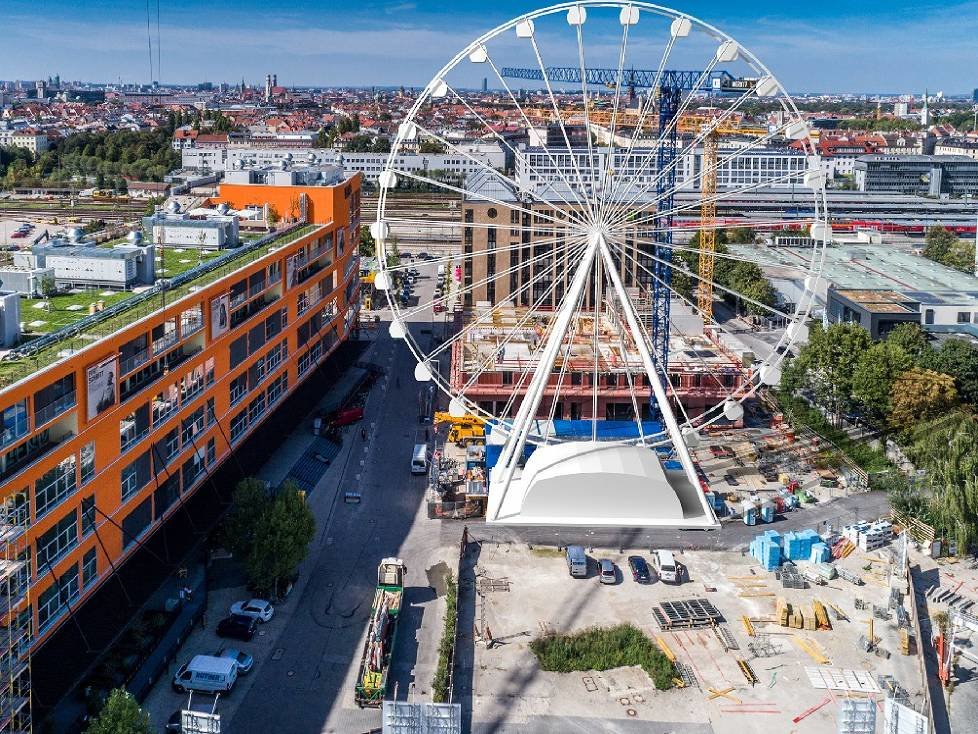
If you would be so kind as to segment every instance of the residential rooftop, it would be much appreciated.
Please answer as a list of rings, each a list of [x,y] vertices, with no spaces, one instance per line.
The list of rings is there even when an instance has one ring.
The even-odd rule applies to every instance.
[[[153,286],[126,292],[85,293],[67,295],[56,311],[66,316],[67,323],[56,331],[29,340],[0,356],[0,389],[8,387],[127,327],[136,321],[158,311],[208,284],[225,277],[266,255],[271,251],[321,228],[320,224],[290,226],[194,266],[175,276],[167,271],[168,279]],[[102,300],[108,305],[101,313],[89,314],[83,304],[78,303],[79,294],[86,303]],[[22,308],[22,320],[29,321],[29,314]],[[164,268],[171,261],[165,253]],[[39,321],[46,311],[38,310]],[[82,308],[69,308],[80,304]]]

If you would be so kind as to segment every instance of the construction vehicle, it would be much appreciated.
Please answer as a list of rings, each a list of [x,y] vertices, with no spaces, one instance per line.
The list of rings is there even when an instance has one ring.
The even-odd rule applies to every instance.
[[[370,619],[355,686],[355,701],[358,706],[376,708],[381,706],[386,693],[388,677],[404,591],[405,564],[400,558],[388,557],[381,561],[378,568],[378,579],[371,610]]]
[[[447,438],[448,442],[461,446],[468,446],[471,442],[484,439],[486,419],[471,414],[460,417],[451,416],[448,412],[436,412],[434,418],[434,424],[447,423],[451,424]]]

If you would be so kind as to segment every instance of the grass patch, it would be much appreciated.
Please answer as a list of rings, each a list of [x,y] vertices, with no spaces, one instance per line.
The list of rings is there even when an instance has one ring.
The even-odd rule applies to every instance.
[[[457,620],[457,585],[453,577],[449,576],[446,580],[447,589],[446,594],[446,608],[443,632],[439,648],[438,662],[432,682],[432,695],[434,703],[444,703],[449,701],[452,677],[451,673],[454,657]]]
[[[530,550],[532,554],[538,557],[551,558],[564,557],[564,552],[557,548],[534,548]]]
[[[894,468],[883,451],[872,447],[864,442],[853,440],[842,430],[833,426],[823,414],[800,398],[779,395],[778,400],[783,411],[790,421],[803,424],[833,444],[851,460],[869,474],[887,471]]]
[[[540,637],[531,642],[530,646],[543,670],[554,672],[570,672],[594,670],[601,671],[626,666],[638,665],[649,675],[658,690],[665,690],[672,687],[672,680],[676,673],[673,665],[661,650],[653,644],[652,640],[637,628],[629,624],[622,624],[609,628],[593,628],[569,635],[552,634]]]

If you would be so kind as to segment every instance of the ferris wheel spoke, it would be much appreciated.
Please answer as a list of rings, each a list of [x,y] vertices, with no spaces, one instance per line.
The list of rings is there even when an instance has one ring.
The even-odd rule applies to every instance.
[[[691,154],[695,151],[695,147],[700,144],[724,121],[721,116],[713,121],[711,129],[705,132],[701,132],[698,137],[679,153],[669,165],[656,175],[654,179],[637,190],[629,200],[621,205],[612,218],[612,226],[621,222],[630,213],[630,208],[660,182],[663,176],[676,167],[684,156]],[[784,132],[788,125],[783,125],[761,137],[727,155],[718,159],[713,169],[718,172],[734,161],[773,139]],[[701,166],[699,173],[693,176],[688,183],[699,186],[707,170],[705,166]],[[662,200],[666,195],[658,195],[655,199],[643,205],[647,207]],[[641,171],[634,174],[633,179],[641,175]]]
[[[515,192],[520,190],[519,184],[516,180],[509,177],[500,171],[477,159],[472,156],[447,139],[425,128],[418,123],[414,123],[416,128],[424,134],[436,140],[441,144],[452,150],[456,153],[479,165],[481,170],[485,170],[489,174],[496,176],[502,183]],[[551,202],[529,190],[528,193],[533,196],[542,204],[551,205]]]
[[[469,113],[476,117],[483,126],[508,150],[513,154],[515,160],[520,162],[527,170],[541,180],[545,179],[536,168],[532,166],[529,160],[519,149],[514,147],[487,122],[484,117],[471,106],[466,99],[449,85],[448,90],[465,106]],[[559,190],[556,192],[561,201],[567,206],[569,211],[573,210],[573,206]],[[544,204],[553,205],[550,201],[538,196],[532,191],[526,191]]]
[[[700,209],[704,202],[717,203],[733,197],[775,184],[782,183],[805,176],[808,171],[795,171],[757,183],[734,189],[725,189],[712,196],[705,197],[693,202],[650,214],[649,222],[669,217],[681,212]],[[631,217],[649,212],[654,202],[631,211]]]
[[[476,384],[486,369],[492,366],[500,361],[497,355],[515,338],[521,335],[521,330],[526,328],[530,321],[539,315],[541,307],[552,295],[560,281],[555,279],[547,289],[540,296],[531,307],[526,308],[523,314],[502,341],[496,344],[495,352],[478,365],[461,390],[463,395]],[[530,353],[529,365],[532,366],[536,354],[536,350]],[[522,380],[511,394],[509,401],[518,393]]]
[[[423,184],[431,185],[466,196],[478,197],[482,201],[493,203],[505,208],[545,219],[556,224],[565,224],[556,218],[538,211],[529,210],[515,204],[494,198],[478,192],[474,192],[443,182],[408,171],[391,167],[389,170],[400,176],[404,176]]]
[[[575,24],[580,72],[582,101],[584,109],[585,131],[587,142],[590,180],[589,187],[592,209],[594,211],[594,193],[596,181],[596,169],[591,129],[589,107],[590,97],[587,87],[587,81],[583,32],[584,23],[583,18]]]
[[[763,303],[718,283],[687,268],[678,266],[676,261],[665,260],[650,253],[642,253],[647,255],[651,260],[671,268],[707,285],[715,290],[719,290],[729,294],[743,301],[764,309],[780,317],[792,321],[794,317],[772,306]],[[627,249],[615,242],[620,252],[625,252]],[[670,285],[666,284],[671,293],[678,294],[676,290]]]
[[[457,289],[457,295],[464,295],[501,277],[507,275],[552,256],[553,252],[549,251],[532,257],[528,260],[509,266],[501,271],[489,275],[464,287]],[[430,300],[404,312],[405,317],[413,316],[431,307],[436,303],[445,299],[436,297]],[[556,239],[551,243],[543,242],[547,244],[556,244]],[[486,253],[478,253],[481,258]],[[520,249],[514,247],[506,249]],[[476,259],[471,255],[469,259]]]
[[[616,82],[611,124],[608,145],[608,156],[604,163],[601,178],[600,195],[598,210],[600,219],[604,221],[607,204],[607,193],[611,186],[610,178],[615,167],[615,138],[618,113],[620,102],[624,63],[627,51],[630,19],[626,22],[622,14],[622,37],[619,48]]]
[[[557,314],[561,313],[561,308],[569,295],[569,291],[565,290],[560,300],[558,308],[554,309],[553,314],[536,346],[529,356],[527,369],[523,371],[518,382],[505,405],[501,415],[508,417],[525,384],[534,374],[534,364],[539,370],[539,359],[549,340],[551,333],[556,327],[558,321]],[[555,279],[549,290],[553,291],[560,281]],[[532,414],[528,419],[535,420],[536,416]]]
[[[554,395],[550,410],[548,423],[546,427],[548,432],[544,437],[545,441],[550,439],[549,429],[554,420],[557,407],[569,363],[574,342],[574,338],[580,327],[580,316],[586,291],[582,290],[575,304],[574,311],[578,316],[571,325],[565,335],[567,343],[562,358],[560,373],[554,391]]]
[[[545,66],[534,33],[530,39],[535,56],[543,77],[550,101],[564,140],[568,155],[572,162],[582,194],[585,190],[585,184],[577,160],[577,156],[571,146],[562,115],[559,110],[553,91],[549,76]],[[595,216],[591,200],[585,196],[583,213],[589,223],[593,223]]]
[[[502,75],[486,49],[486,61],[490,66],[512,102],[516,107],[522,119],[528,130],[530,130],[534,127],[528,118],[524,109],[519,103]],[[587,209],[570,182],[564,174],[562,167],[558,166],[548,146],[544,145],[543,149],[550,162],[568,189],[581,211],[586,211]]]
[[[669,172],[675,170],[685,156],[689,154],[713,131],[736,111],[742,103],[748,99],[753,92],[749,91],[744,93],[725,111],[711,122],[711,127],[706,131],[701,131],[693,140],[674,156],[672,161],[660,171],[656,171],[655,178],[631,198],[617,203],[612,219],[620,216],[622,210],[626,210],[639,198],[651,188],[657,186]],[[665,129],[661,131],[655,143],[642,160],[641,166],[632,173],[622,191],[628,198],[628,189],[636,182],[671,135],[703,80],[709,76],[717,62],[715,58],[709,67],[698,80],[693,90],[682,103],[678,111]]]

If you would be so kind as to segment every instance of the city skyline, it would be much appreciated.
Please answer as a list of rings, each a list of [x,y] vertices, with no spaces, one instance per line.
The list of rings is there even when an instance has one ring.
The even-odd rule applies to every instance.
[[[221,2],[204,7],[188,0],[159,0],[159,29],[154,1],[147,19],[146,6],[109,0],[84,8],[59,0],[40,3],[49,16],[43,24],[36,23],[38,4],[10,0],[6,14],[8,31],[0,58],[0,77],[30,80],[60,74],[62,78],[103,82],[146,83],[151,80],[147,30],[152,40],[153,78],[165,84],[191,84],[206,81],[256,83],[273,70],[283,86],[417,86],[425,84],[450,55],[489,28],[540,5],[501,0],[486,8],[470,2],[456,4],[449,13],[434,2],[366,2],[351,10],[317,6],[309,0],[229,3]],[[805,17],[785,18],[773,3],[754,4],[747,10],[703,1],[680,4],[679,8],[721,28],[763,58],[775,74],[795,93],[921,93],[925,88],[951,95],[969,94],[976,83],[970,76],[978,34],[978,2],[943,7],[904,3],[897,6],[874,3],[862,5],[857,15],[837,1],[807,8]]]

